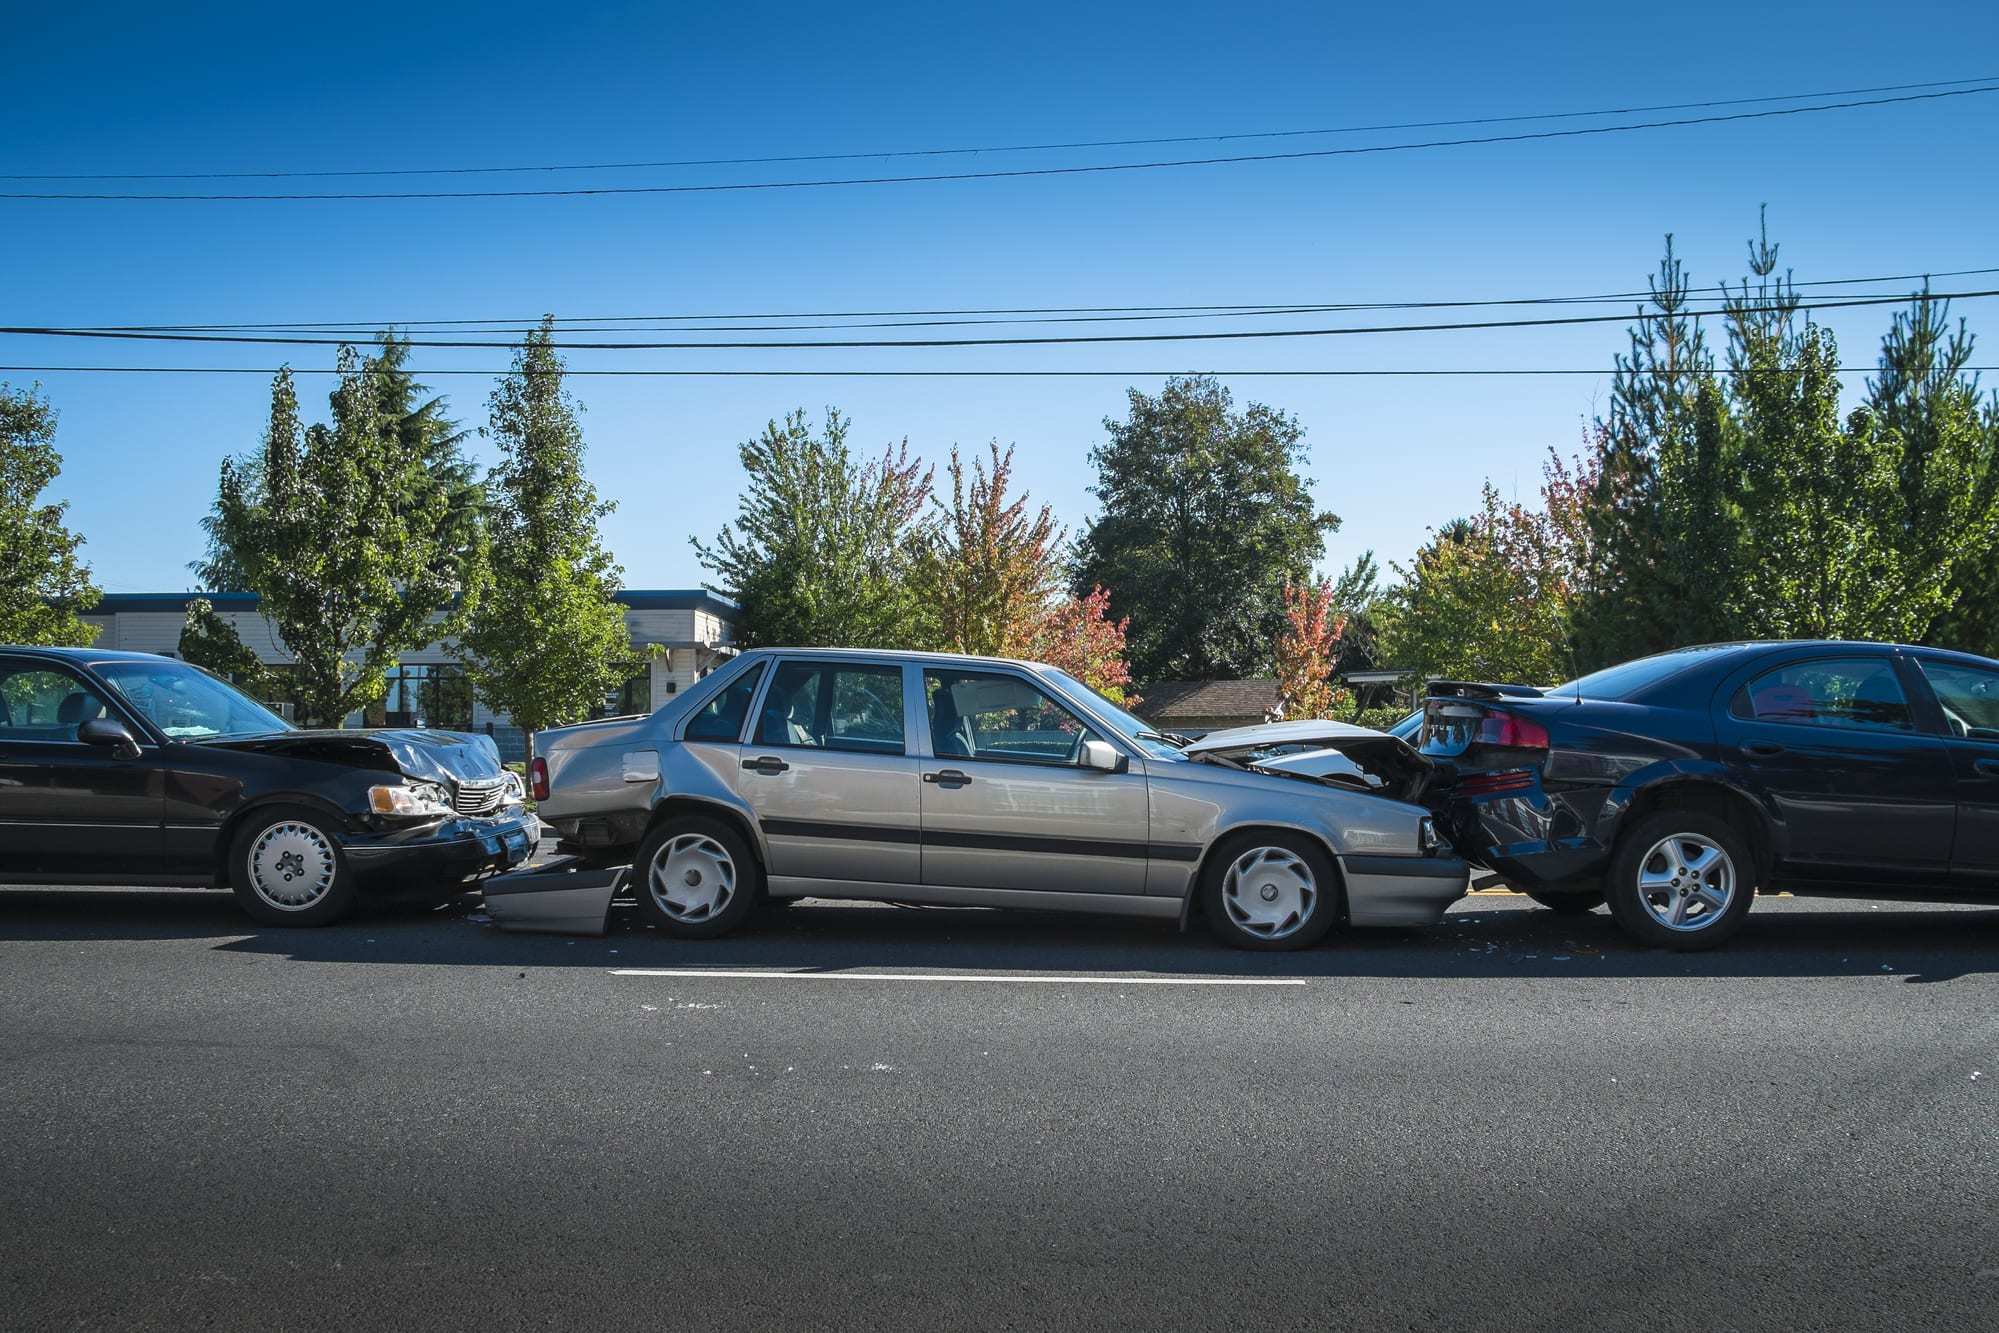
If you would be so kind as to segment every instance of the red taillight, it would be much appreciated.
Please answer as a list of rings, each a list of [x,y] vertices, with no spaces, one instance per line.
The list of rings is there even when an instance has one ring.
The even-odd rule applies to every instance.
[[[545,759],[536,756],[530,763],[529,770],[531,798],[538,802],[547,800],[549,796],[549,777]]]
[[[1471,774],[1462,777],[1458,785],[1457,794],[1464,796],[1478,796],[1527,790],[1531,788],[1534,780],[1532,771],[1523,769]]]
[[[1474,743],[1512,748],[1535,749],[1547,749],[1551,745],[1546,727],[1511,713],[1486,712],[1481,718],[1473,738]]]

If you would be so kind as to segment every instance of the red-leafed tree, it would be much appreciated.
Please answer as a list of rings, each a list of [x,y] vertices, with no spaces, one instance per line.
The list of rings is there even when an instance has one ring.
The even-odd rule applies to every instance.
[[[1132,678],[1126,661],[1126,634],[1128,619],[1111,620],[1108,613],[1110,593],[1099,585],[1083,598],[1065,598],[1046,611],[1040,623],[1034,649],[1035,657],[1063,670],[1113,700],[1131,708],[1141,700],[1127,691]]]
[[[1285,627],[1275,643],[1275,661],[1282,718],[1288,720],[1327,718],[1352,710],[1352,699],[1335,685],[1332,676],[1347,618],[1337,610],[1334,585],[1322,578],[1310,584],[1284,583],[1282,598]]]
[[[948,465],[949,498],[934,500],[938,513],[925,566],[927,614],[934,618],[934,640],[940,650],[985,656],[1024,657],[1032,653],[1050,598],[1060,582],[1058,554],[1063,534],[1047,504],[1035,509],[1026,493],[1010,497],[1014,450],[991,443],[989,462],[974,458],[968,473],[955,446]]]

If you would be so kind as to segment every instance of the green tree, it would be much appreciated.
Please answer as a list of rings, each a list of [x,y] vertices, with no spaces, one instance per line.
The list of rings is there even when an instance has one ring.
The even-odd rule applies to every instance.
[[[456,649],[476,690],[529,733],[582,719],[629,675],[634,653],[622,607],[613,600],[623,572],[601,543],[597,522],[615,507],[601,501],[583,471],[585,444],[576,404],[564,387],[564,364],[552,345],[553,318],[546,318],[514,355],[513,370],[491,394],[489,428],[502,457],[485,482],[491,582]]]
[[[925,595],[935,622],[934,646],[939,650],[989,656],[1020,657],[1030,654],[1046,616],[1049,600],[1061,585],[1058,551],[1063,536],[1047,504],[1034,511],[1027,495],[1011,496],[1013,448],[1000,449],[996,442],[990,445],[990,462],[973,459],[969,478],[955,446],[948,465],[949,499],[933,498],[937,516],[924,568]]]
[[[91,644],[99,631],[80,617],[100,598],[78,553],[84,541],[65,527],[66,502],[47,502],[42,495],[61,473],[61,459],[53,444],[58,417],[45,398],[33,390],[16,391],[0,383],[0,643],[43,646]]]
[[[741,608],[736,639],[744,646],[841,646],[906,648],[935,634],[920,575],[932,541],[925,515],[933,474],[910,456],[906,442],[868,464],[856,461],[847,444],[848,420],[829,408],[822,434],[815,435],[802,410],[768,424],[761,436],[740,446],[739,457],[747,478],[736,519],[709,544],[693,538],[694,549],[721,591]]]
[[[1131,390],[1126,420],[1106,419],[1107,441],[1092,450],[1101,512],[1077,543],[1070,584],[1078,596],[1099,585],[1111,589],[1113,615],[1130,618],[1130,667],[1138,679],[1252,677],[1271,672],[1273,647],[1284,626],[1284,583],[1306,578],[1339,519],[1316,507],[1300,467],[1304,460],[1303,430],[1294,418],[1258,403],[1235,412],[1230,392],[1212,377],[1172,378],[1157,397]]]
[[[212,531],[215,544],[239,568],[295,660],[294,686],[303,720],[329,726],[384,696],[386,670],[402,653],[459,633],[483,590],[487,559],[475,501],[456,456],[455,431],[432,404],[418,404],[392,339],[365,360],[348,347],[338,353],[339,383],[331,395],[331,423],[302,427],[291,375],[282,370],[274,381],[270,421],[261,448],[249,459],[224,461]]]
[[[190,600],[177,646],[180,658],[227,678],[260,700],[273,701],[281,690],[281,681],[242,640],[233,624],[217,612],[209,598],[196,597]]]

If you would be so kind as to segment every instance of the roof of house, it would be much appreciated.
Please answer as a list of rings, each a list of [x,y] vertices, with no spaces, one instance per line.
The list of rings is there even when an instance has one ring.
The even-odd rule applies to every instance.
[[[261,601],[255,592],[183,592],[179,593],[106,593],[84,615],[106,615],[121,612],[184,612],[191,600],[205,597],[219,611],[253,612]],[[705,610],[723,619],[733,621],[739,612],[735,603],[706,589],[625,589],[615,594],[613,600],[632,610]]]
[[[1276,708],[1279,698],[1277,682],[1272,678],[1243,680],[1202,680],[1158,681],[1139,688],[1141,700],[1136,711],[1148,720],[1164,717],[1189,718],[1226,718],[1262,716]]]

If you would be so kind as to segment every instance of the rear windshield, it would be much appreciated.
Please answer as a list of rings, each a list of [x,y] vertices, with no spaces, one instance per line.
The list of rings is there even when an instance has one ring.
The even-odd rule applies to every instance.
[[[1650,687],[1694,666],[1698,659],[1695,650],[1682,650],[1628,662],[1593,673],[1555,687],[1549,694],[1575,698],[1615,701],[1627,700]]]

